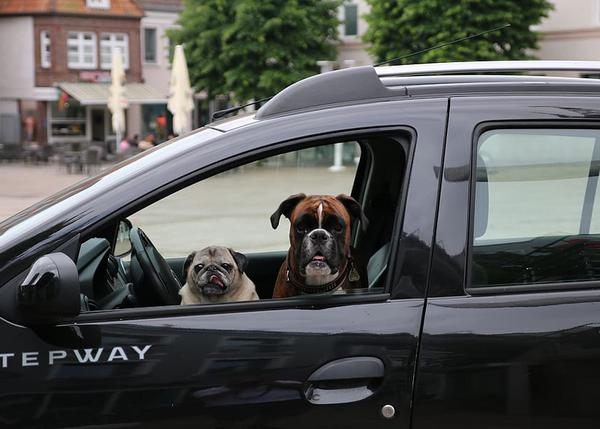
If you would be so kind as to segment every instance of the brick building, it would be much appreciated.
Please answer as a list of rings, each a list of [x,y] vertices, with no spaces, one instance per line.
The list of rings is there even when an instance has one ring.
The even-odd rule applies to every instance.
[[[109,112],[106,107],[109,91],[112,51],[117,47],[123,52],[126,75],[127,94],[130,104],[127,114],[127,136],[141,132],[139,105],[166,102],[166,95],[143,82],[141,51],[140,22],[145,13],[135,0],[0,0],[0,59],[12,67],[0,67],[0,143],[17,143],[34,141],[43,144],[80,143],[91,142],[106,143],[114,139]]]

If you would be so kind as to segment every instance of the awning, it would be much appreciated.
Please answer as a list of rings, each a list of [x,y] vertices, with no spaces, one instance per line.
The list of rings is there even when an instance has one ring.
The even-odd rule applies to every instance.
[[[65,83],[58,83],[58,87],[77,100],[83,105],[106,105],[108,100],[110,84],[98,83]],[[167,98],[151,86],[147,84],[139,83],[129,83],[125,85],[126,91],[126,96],[130,104],[160,104],[167,103]]]

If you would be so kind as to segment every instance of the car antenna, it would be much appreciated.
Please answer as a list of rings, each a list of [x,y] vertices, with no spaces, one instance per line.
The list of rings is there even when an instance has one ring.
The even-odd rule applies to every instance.
[[[260,99],[244,105],[239,106],[235,106],[230,108],[214,112],[211,117],[211,123],[215,120],[225,116],[231,113],[234,113],[246,107],[259,104],[269,100],[273,97],[271,96],[272,97],[268,97]]]
[[[451,45],[482,36],[482,35],[493,32],[498,31],[511,26],[511,24],[506,23],[504,25],[481,32],[477,34],[472,35],[457,39],[449,42],[445,42],[441,44],[425,49],[402,56],[398,57],[378,63],[374,65],[376,67],[392,63],[396,61],[420,54],[443,47]]]
[[[501,30],[502,29],[510,27],[512,25],[507,23],[501,26],[494,28],[472,35],[461,38],[425,49],[378,63],[374,65],[376,67],[391,63],[400,60],[423,53],[447,46],[459,43],[471,39],[479,37],[485,34]],[[234,113],[246,107],[256,105],[269,100],[274,97],[271,96],[249,103],[214,112],[211,117],[211,122],[215,120],[223,117],[229,114]]]

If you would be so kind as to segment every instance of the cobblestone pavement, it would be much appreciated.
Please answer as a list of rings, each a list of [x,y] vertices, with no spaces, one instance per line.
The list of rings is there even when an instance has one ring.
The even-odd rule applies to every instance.
[[[0,163],[0,221],[9,217],[50,195],[81,180],[88,176],[76,174],[69,174],[55,165],[25,165],[21,163]]]

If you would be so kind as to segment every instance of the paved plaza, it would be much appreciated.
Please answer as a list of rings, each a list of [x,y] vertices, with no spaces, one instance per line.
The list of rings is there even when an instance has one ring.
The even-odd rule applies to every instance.
[[[0,221],[9,217],[50,195],[87,177],[79,174],[67,174],[65,170],[60,168],[56,165],[28,165],[21,163],[0,163]]]
[[[192,250],[215,244],[228,246],[244,252],[283,250],[288,246],[288,221],[282,218],[280,227],[274,232],[268,219],[283,199],[292,194],[302,192],[309,194],[350,194],[355,171],[351,166],[340,172],[332,172],[326,167],[317,167],[301,165],[283,167],[252,164],[207,179],[171,195],[129,217],[134,225],[141,226],[164,256],[171,257],[186,255]],[[69,174],[55,166],[28,166],[21,164],[0,164],[0,221],[87,176]]]

